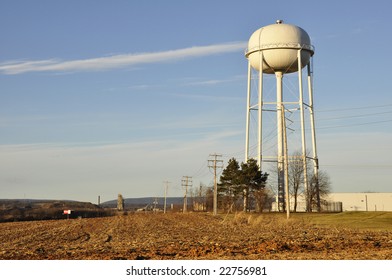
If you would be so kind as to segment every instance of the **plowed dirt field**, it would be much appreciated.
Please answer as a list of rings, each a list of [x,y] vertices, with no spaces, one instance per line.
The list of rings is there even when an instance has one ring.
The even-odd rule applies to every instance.
[[[100,218],[6,223],[0,224],[0,259],[12,259],[16,260],[27,259],[84,259],[156,259],[306,259],[392,259],[392,232],[388,230],[375,231],[350,229],[346,227],[334,227],[318,226],[297,219],[287,221],[274,215],[222,215],[214,216],[207,214],[162,214],[142,213]]]

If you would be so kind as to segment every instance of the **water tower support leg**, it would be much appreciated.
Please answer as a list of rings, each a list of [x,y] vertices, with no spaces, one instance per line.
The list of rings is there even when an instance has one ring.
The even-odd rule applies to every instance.
[[[277,134],[278,156],[278,187],[279,211],[285,211],[285,196],[284,175],[283,152],[283,134],[282,111],[282,107],[283,95],[282,86],[283,72],[275,72],[277,85]]]
[[[288,155],[287,134],[286,126],[285,109],[284,105],[282,105],[282,114],[283,134],[283,140],[284,152],[284,174],[285,194],[286,210],[286,214],[288,220],[290,217],[290,206],[289,185],[288,162],[289,160]]]
[[[251,91],[251,66],[250,62],[248,62],[248,66],[247,89],[247,101],[246,120],[246,126],[245,153],[245,162],[247,162],[249,158],[249,127],[250,117],[250,113],[251,107],[250,109]]]
[[[261,50],[259,53],[260,57],[259,58],[260,63],[259,66],[259,74],[258,83],[259,81],[258,88],[258,152],[257,159],[259,166],[260,170],[262,170],[262,117],[263,97],[263,72],[262,68],[263,60],[263,53]]]
[[[297,54],[298,62],[298,68],[299,90],[299,99],[301,122],[302,154],[303,162],[304,186],[306,201],[306,211],[311,211],[310,205],[311,196],[309,192],[308,185],[307,165],[306,152],[305,126],[304,119],[304,107],[303,94],[302,73],[301,51],[302,50],[298,50],[298,56]]]
[[[319,167],[317,151],[316,139],[315,124],[314,114],[313,99],[313,88],[312,81],[311,62],[307,65],[308,78],[308,82],[309,104],[310,120],[311,124],[312,144],[313,155],[312,153],[313,161],[314,175],[313,173],[314,178],[316,191],[317,201],[317,211],[321,213],[321,207],[319,190],[318,179],[318,173]]]

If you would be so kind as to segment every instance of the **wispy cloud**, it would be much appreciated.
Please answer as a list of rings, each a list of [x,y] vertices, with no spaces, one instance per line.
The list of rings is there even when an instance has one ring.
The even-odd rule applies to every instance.
[[[182,85],[187,86],[205,86],[222,84],[240,81],[241,80],[245,81],[246,77],[244,76],[237,76],[239,75],[226,79],[217,79],[200,81],[189,82]]]
[[[92,71],[105,70],[125,67],[128,66],[153,63],[159,63],[176,60],[207,56],[225,53],[236,52],[242,50],[246,47],[246,42],[231,42],[229,43],[219,44],[204,46],[198,46],[180,49],[149,53],[123,54],[95,58],[76,60],[64,61],[56,59],[52,59],[33,61],[17,61],[1,63],[0,66],[0,73],[11,75],[20,74],[28,72],[58,72],[81,71]]]

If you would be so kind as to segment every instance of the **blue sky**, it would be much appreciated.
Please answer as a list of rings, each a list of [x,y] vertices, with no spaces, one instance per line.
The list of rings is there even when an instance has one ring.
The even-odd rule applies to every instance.
[[[125,197],[162,196],[164,192],[163,181],[170,180],[169,196],[182,195],[181,176],[193,176],[193,186],[210,185],[214,177],[206,165],[210,153],[222,153],[225,164],[230,157],[244,160],[247,62],[244,53],[249,36],[257,29],[281,19],[288,23],[300,26],[308,32],[315,47],[314,66],[314,90],[318,151],[321,168],[331,176],[333,192],[370,191],[391,192],[390,174],[392,166],[392,96],[390,86],[392,58],[390,54],[392,21],[389,1],[203,1],[14,1],[1,0],[0,6],[0,198],[32,198],[69,199],[96,202],[99,194],[102,201],[113,199],[120,193]],[[285,80],[288,90],[296,80],[289,75]]]

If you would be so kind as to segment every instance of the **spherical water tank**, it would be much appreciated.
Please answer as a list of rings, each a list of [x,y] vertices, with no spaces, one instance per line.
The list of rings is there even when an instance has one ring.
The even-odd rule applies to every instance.
[[[311,44],[309,36],[303,29],[295,25],[285,24],[280,19],[275,24],[269,25],[261,28],[254,32],[251,36],[248,43],[248,48],[246,51],[246,55],[252,67],[260,72],[260,51],[262,51],[263,57],[263,62],[262,67],[264,73],[272,74],[276,72],[290,73],[298,71],[298,62],[297,58],[299,49],[301,49],[301,63],[302,67],[305,67],[314,53],[314,49]]]

